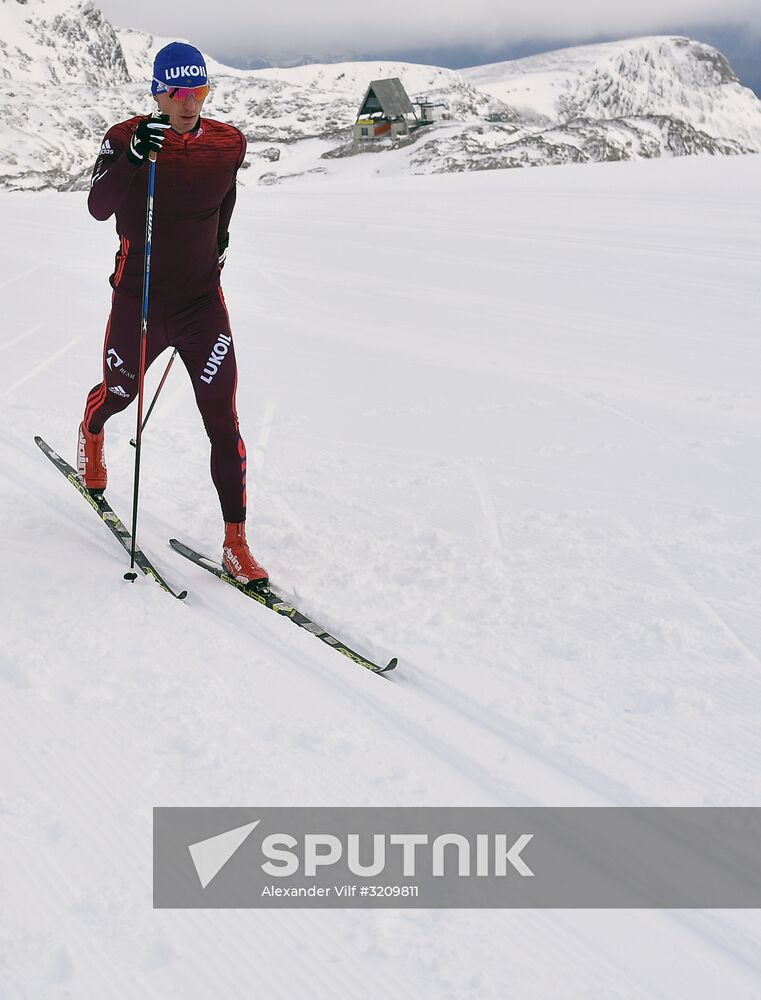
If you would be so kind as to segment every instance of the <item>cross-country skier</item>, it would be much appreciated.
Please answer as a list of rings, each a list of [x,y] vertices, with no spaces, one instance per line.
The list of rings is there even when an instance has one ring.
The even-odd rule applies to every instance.
[[[102,222],[114,215],[120,243],[110,281],[113,291],[103,353],[103,380],[89,392],[78,441],[78,470],[88,490],[103,491],[107,483],[104,455],[104,425],[109,417],[127,407],[137,394],[145,244],[148,161],[151,151],[157,154],[146,356],[146,368],[167,348],[176,347],[191,379],[196,401],[211,443],[211,476],[219,496],[224,522],[223,564],[228,573],[242,581],[267,581],[267,572],[252,556],[245,537],[246,497],[246,449],[239,432],[235,400],[237,372],[231,329],[219,279],[229,240],[228,229],[236,198],[236,176],[245,156],[246,140],[238,128],[199,116],[209,89],[204,56],[194,46],[174,41],[156,54],[151,91],[163,119],[140,115],[114,125],[106,133],[92,175],[88,206],[91,215]]]

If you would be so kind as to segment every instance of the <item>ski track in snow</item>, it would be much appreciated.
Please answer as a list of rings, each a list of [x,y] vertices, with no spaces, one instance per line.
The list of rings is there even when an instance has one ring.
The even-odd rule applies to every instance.
[[[42,324],[36,324],[22,333],[0,344],[0,351],[3,351],[15,345],[33,334],[38,332],[42,327]]]
[[[0,393],[0,397],[4,398],[10,395],[23,385],[40,375],[80,341],[82,337],[75,337],[68,342],[63,346],[49,355],[37,365],[33,367],[21,378],[4,389]]]
[[[22,271],[17,273],[6,279],[0,283],[0,291],[15,283],[24,279],[38,270],[38,265],[34,265]]]
[[[7,323],[0,380],[5,632],[0,664],[5,875],[0,888],[0,996],[322,996],[635,998],[761,994],[757,913],[714,911],[152,911],[150,810],[156,805],[751,805],[761,796],[761,649],[758,426],[761,415],[758,338],[761,203],[756,164],[751,157],[544,170],[240,191],[225,278],[240,370],[238,406],[249,455],[250,538],[275,583],[319,622],[373,658],[401,657],[389,679],[375,677],[170,552],[170,534],[217,558],[221,533],[205,438],[183,367],[176,364],[145,432],[139,541],[170,582],[190,590],[185,605],[172,601],[147,579],[124,584],[125,553],[33,444],[35,432],[70,459],[86,393],[99,379],[114,231],[87,219],[83,195],[3,195],[6,241],[0,260],[14,276],[0,286]],[[134,411],[108,423],[109,499],[124,520],[131,512]],[[32,302],[18,260],[32,259],[36,242],[46,245],[46,296]],[[148,399],[165,369],[166,355],[148,373]]]

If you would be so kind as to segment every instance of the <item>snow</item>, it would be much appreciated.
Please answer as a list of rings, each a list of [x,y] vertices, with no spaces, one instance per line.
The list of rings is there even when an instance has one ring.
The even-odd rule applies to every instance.
[[[220,517],[207,470],[207,444],[183,370],[173,370],[144,437],[140,541],[169,579],[191,591],[183,605],[146,580],[124,583],[125,553],[32,443],[36,432],[71,459],[85,394],[98,379],[115,235],[86,214],[83,193],[0,194],[6,236],[0,251],[5,328],[0,347],[3,644],[0,653],[3,873],[0,883],[0,996],[11,997],[536,997],[756,996],[761,978],[758,914],[750,911],[153,911],[151,907],[151,809],[157,805],[756,805],[761,798],[761,657],[759,499],[761,193],[756,159],[750,155],[422,177],[369,174],[367,156],[331,184],[305,177],[283,188],[241,188],[224,282],[240,366],[238,407],[250,457],[250,538],[276,584],[351,645],[376,658],[398,654],[401,666],[387,679],[376,677],[173,554],[166,542],[174,534],[214,556],[221,542]],[[133,409],[108,424],[109,496],[126,518],[131,506]],[[165,356],[150,370],[150,392],[163,372]]]

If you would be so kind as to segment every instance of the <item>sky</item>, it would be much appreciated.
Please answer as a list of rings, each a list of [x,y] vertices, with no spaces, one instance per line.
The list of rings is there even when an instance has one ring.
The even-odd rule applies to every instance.
[[[152,0],[133,0],[126,9],[123,0],[102,0],[98,5],[113,22],[163,35],[182,35],[198,39],[199,47],[268,56],[308,52],[365,51],[391,47],[405,49],[435,45],[484,45],[520,44],[529,40],[599,36],[653,34],[679,23],[697,28],[716,25],[741,26],[761,38],[761,3],[757,0],[620,0],[616,4],[606,0],[524,0],[518,4],[497,0],[412,0],[384,0],[383,5],[360,5],[348,0],[322,0],[318,5],[299,0],[280,0],[275,4],[244,5],[238,0],[215,0],[214,4],[192,0],[182,5],[157,4]]]
[[[190,0],[182,6],[145,0],[133,0],[127,9],[121,0],[100,0],[98,5],[113,23],[163,36],[188,38],[215,58],[236,65],[255,65],[258,59],[281,63],[308,55],[314,59],[359,56],[378,58],[413,56],[409,61],[429,61],[454,68],[485,63],[570,45],[650,34],[680,34],[710,42],[712,34],[729,40],[722,49],[729,58],[745,59],[745,74],[736,69],[745,85],[755,85],[747,76],[758,74],[761,88],[761,0],[621,0],[613,4],[608,0],[526,0],[511,4],[501,0],[385,0],[382,6],[361,5],[345,0],[324,0],[318,5],[299,0],[281,0],[276,4],[242,5],[239,0],[215,0],[215,4]]]

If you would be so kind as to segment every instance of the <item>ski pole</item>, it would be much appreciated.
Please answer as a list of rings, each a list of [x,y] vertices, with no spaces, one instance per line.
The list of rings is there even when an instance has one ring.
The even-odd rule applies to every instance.
[[[175,347],[170,358],[164,373],[142,423],[142,430],[144,430],[153,409],[171,368],[174,360],[178,352]],[[136,441],[133,437],[130,441],[131,446],[136,447]]]
[[[151,150],[149,158],[148,190],[146,212],[145,259],[143,281],[143,292],[138,382],[138,403],[135,442],[135,455],[131,552],[130,557],[130,570],[124,574],[124,578],[132,582],[138,577],[134,570],[136,545],[142,430],[143,421],[142,416],[143,408],[147,331],[148,303],[150,273],[156,162],[157,153]]]

